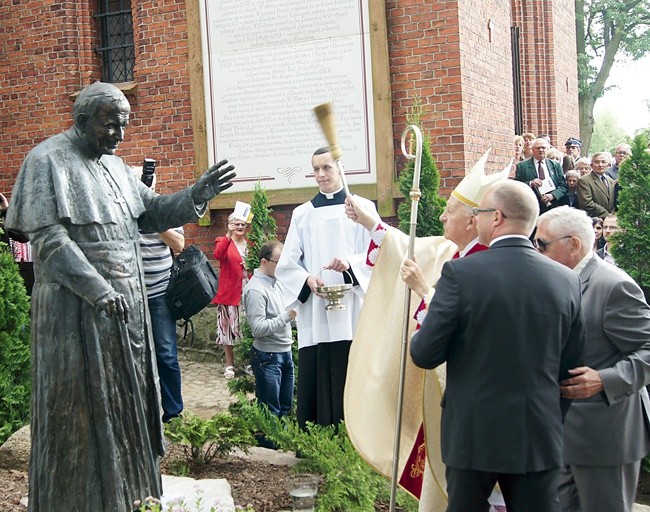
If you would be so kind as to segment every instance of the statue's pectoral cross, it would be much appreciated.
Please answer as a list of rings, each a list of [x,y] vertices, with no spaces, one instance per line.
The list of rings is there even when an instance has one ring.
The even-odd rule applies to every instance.
[[[127,212],[126,202],[123,196],[118,196],[114,198],[114,202],[118,204],[119,204],[120,208],[125,215]]]

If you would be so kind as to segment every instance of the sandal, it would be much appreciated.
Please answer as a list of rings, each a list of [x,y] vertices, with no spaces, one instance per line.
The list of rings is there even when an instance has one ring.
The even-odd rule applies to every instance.
[[[235,370],[234,366],[226,366],[224,370],[224,378],[229,379],[231,379],[235,377]]]

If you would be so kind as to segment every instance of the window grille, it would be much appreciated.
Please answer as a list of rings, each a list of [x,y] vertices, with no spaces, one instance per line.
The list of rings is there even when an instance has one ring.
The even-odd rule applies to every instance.
[[[101,55],[102,65],[102,78],[104,82],[115,83],[128,82],[133,80],[133,72],[135,59],[133,33],[133,26],[131,6],[131,0],[98,0],[99,7],[98,12],[95,16],[99,23],[100,28],[101,44],[95,51]]]

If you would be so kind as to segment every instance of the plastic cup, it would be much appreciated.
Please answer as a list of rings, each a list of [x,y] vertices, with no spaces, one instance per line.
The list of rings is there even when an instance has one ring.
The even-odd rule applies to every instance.
[[[310,512],[314,512],[315,500],[318,490],[319,476],[312,474],[295,474],[288,477],[288,489],[293,501],[293,511]]]

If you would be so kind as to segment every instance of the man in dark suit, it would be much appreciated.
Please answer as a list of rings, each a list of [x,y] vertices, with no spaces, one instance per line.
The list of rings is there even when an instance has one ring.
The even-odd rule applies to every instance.
[[[588,174],[581,177],[578,183],[578,196],[581,209],[585,210],[590,217],[599,217],[603,219],[615,209],[615,188],[616,182],[610,177],[606,173],[609,163],[609,153],[603,152],[598,152],[593,155],[591,161],[592,171]]]
[[[515,179],[529,185],[537,197],[539,204],[539,211],[543,212],[561,205],[566,204],[566,197],[568,190],[562,169],[559,163],[546,158],[546,153],[549,148],[549,144],[546,139],[538,138],[533,142],[533,157],[517,164]]]
[[[561,402],[559,381],[568,377],[568,369],[579,365],[585,337],[580,304],[580,283],[575,273],[537,254],[529,239],[538,215],[538,204],[529,187],[512,180],[492,186],[473,213],[478,217],[479,241],[491,248],[470,257],[449,261],[444,266],[428,311],[420,330],[413,336],[410,351],[415,365],[430,369],[447,362],[447,383],[442,405],[441,438],[442,457],[445,464],[449,499],[448,512],[488,511],[488,497],[497,481],[500,485],[509,512],[528,511],[559,511],[557,480],[562,462],[562,417],[569,404]]]
[[[623,271],[593,255],[594,234],[591,220],[581,211],[562,208],[542,215],[538,223],[537,236],[556,243],[547,245],[545,255],[573,270],[581,278],[582,304],[588,330],[583,366],[570,370],[571,378],[561,383],[562,395],[574,400],[564,422],[564,466],[561,473],[559,492],[563,511],[601,512],[630,512],[633,507],[641,460],[650,450],[650,402],[645,386],[650,383],[650,309],[639,286]]]

